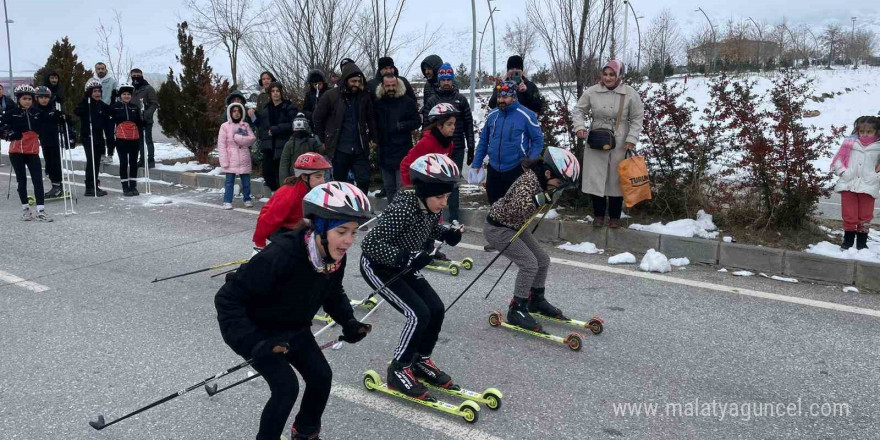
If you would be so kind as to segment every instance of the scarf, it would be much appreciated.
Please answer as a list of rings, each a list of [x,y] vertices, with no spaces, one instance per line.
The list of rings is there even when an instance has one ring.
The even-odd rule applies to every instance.
[[[306,232],[305,241],[310,262],[316,271],[321,274],[330,274],[336,271],[339,267],[341,263],[332,261],[330,258],[325,259],[321,254],[317,246],[317,239],[319,236],[312,230]]]
[[[620,61],[616,60],[610,60],[602,69],[603,72],[605,68],[610,68],[616,73],[617,77],[617,81],[614,86],[607,89],[612,90],[617,88],[622,82],[622,77],[624,68],[624,64]],[[604,85],[600,77],[600,84]]]

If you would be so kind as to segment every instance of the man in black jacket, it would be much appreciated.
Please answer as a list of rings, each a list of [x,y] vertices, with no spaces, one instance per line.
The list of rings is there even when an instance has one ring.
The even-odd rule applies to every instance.
[[[59,83],[60,82],[60,78],[56,70],[52,69],[46,73],[44,80],[44,86],[48,87],[51,93],[50,101],[48,105],[54,110],[56,102],[61,104],[63,110],[65,99]]]
[[[265,182],[271,191],[277,191],[280,186],[278,177],[283,149],[293,132],[293,121],[299,111],[292,102],[284,98],[283,86],[279,83],[273,81],[268,88],[269,100],[259,111],[257,122],[257,136],[260,140],[260,148],[263,155],[262,171]]]
[[[401,78],[393,74],[384,75],[382,84],[373,90],[376,101],[376,120],[378,132],[378,160],[387,199],[390,204],[401,184],[400,165],[402,159],[412,147],[412,131],[418,128],[421,124],[415,99],[404,93],[406,85]]]
[[[394,60],[390,57],[382,57],[378,59],[378,67],[374,78],[367,82],[366,90],[375,100],[376,98],[375,92],[381,85],[383,81],[383,77],[390,74],[398,78],[405,85],[404,89],[397,90],[397,94],[404,94],[416,101],[416,97],[412,87],[406,78],[400,76],[397,68],[394,64]]]
[[[155,112],[158,108],[157,92],[147,81],[143,76],[141,69],[136,68],[131,70],[130,75],[132,83],[135,89],[133,94],[132,101],[133,105],[138,106],[143,106],[143,111],[142,115],[144,124],[143,127],[142,148],[144,142],[146,143],[148,159],[146,164],[151,168],[155,168],[155,150],[152,135],[152,131]],[[138,167],[144,167],[144,159],[142,155],[138,163]]]
[[[423,118],[427,118],[430,109],[440,103],[450,103],[459,111],[459,115],[456,119],[455,131],[453,135],[453,152],[451,157],[461,170],[466,154],[468,165],[472,162],[475,150],[474,128],[472,112],[467,98],[460,93],[454,81],[454,71],[449,63],[444,63],[438,71],[437,77],[439,87],[435,94],[428,98],[422,110]],[[459,221],[459,192],[457,186],[449,196],[448,207],[449,212],[448,219],[451,223]]]
[[[541,101],[540,92],[535,84],[523,76],[524,64],[522,57],[518,55],[514,55],[508,58],[507,65],[508,70],[506,80],[512,81],[518,85],[517,92],[517,99],[520,104],[533,111],[537,115],[541,115],[543,111]],[[497,88],[489,100],[489,107],[493,110],[497,105]]]
[[[369,155],[371,142],[376,142],[377,133],[375,115],[371,97],[363,88],[366,82],[363,73],[353,61],[344,64],[339,86],[328,91],[319,101],[313,115],[316,135],[325,146],[333,166],[333,176],[336,181],[347,181],[349,171],[353,172],[356,184],[365,194],[368,190],[370,178]]]
[[[432,54],[426,57],[421,63],[420,68],[422,73],[426,80],[423,90],[423,108],[427,106],[425,104],[429,97],[436,93],[439,86],[437,78],[437,72],[443,64],[443,60],[437,55]]]

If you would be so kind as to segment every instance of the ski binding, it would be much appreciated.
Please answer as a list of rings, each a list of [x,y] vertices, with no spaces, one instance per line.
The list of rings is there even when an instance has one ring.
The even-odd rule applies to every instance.
[[[502,327],[517,331],[561,344],[566,346],[573,351],[580,351],[582,347],[582,336],[574,332],[568,334],[565,338],[547,333],[533,331],[509,324],[503,320],[501,312],[495,311],[490,314],[488,320],[491,327]]]
[[[379,391],[446,413],[462,417],[467,423],[475,423],[478,421],[480,408],[473,400],[466,400],[457,406],[452,404],[429,397],[423,400],[414,398],[388,388],[386,383],[384,383],[378,373],[371,369],[364,373],[363,383],[366,389],[370,391]]]

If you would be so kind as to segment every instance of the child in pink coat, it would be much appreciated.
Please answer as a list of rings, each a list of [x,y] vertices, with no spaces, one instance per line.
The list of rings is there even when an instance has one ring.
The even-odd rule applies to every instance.
[[[250,175],[252,168],[250,152],[250,146],[255,142],[256,138],[248,123],[242,119],[245,112],[244,106],[237,102],[230,104],[227,108],[227,121],[222,124],[219,130],[217,146],[221,166],[226,176],[223,209],[232,209],[233,191],[236,174],[241,178],[243,199],[245,207],[252,207],[250,187]]]

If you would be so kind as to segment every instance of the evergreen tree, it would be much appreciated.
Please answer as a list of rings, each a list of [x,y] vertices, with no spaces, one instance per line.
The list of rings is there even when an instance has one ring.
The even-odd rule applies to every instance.
[[[63,107],[64,112],[73,117],[73,109],[83,96],[86,83],[93,75],[92,70],[86,69],[75,53],[76,46],[70,43],[69,38],[65,36],[61,41],[56,41],[44,66],[37,70],[34,76],[34,86],[44,85],[45,73],[53,69],[58,73],[61,92],[65,99]]]
[[[461,63],[456,70],[455,75],[455,82],[458,86],[460,90],[470,89],[470,76],[467,68],[465,64]]]
[[[181,54],[175,57],[182,67],[181,73],[175,78],[173,69],[169,69],[168,78],[158,92],[159,110],[158,119],[165,135],[175,137],[194,154],[200,163],[206,163],[210,152],[215,148],[220,122],[219,116],[225,111],[225,98],[230,91],[229,82],[214,74],[202,45],[194,45],[192,36],[188,31],[188,23],[178,23],[178,41]]]

